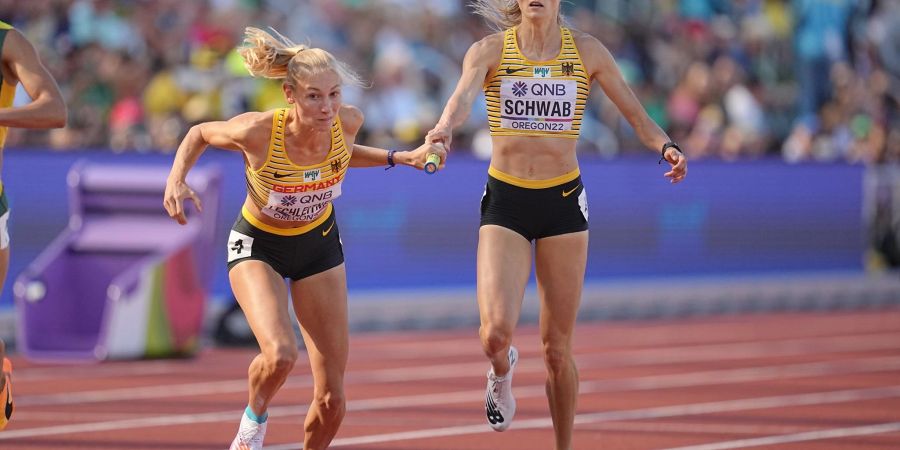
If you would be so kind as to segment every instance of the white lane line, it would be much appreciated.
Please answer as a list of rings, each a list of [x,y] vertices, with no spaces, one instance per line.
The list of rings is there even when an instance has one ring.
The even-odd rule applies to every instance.
[[[676,357],[668,352],[687,351],[712,352],[720,351],[724,348],[765,347],[774,351],[795,351],[799,348],[813,349],[821,345],[835,345],[840,342],[851,348],[861,342],[872,340],[881,340],[881,348],[900,349],[900,334],[896,331],[882,331],[864,334],[856,333],[820,336],[784,337],[771,340],[753,340],[754,336],[729,336],[732,342],[710,344],[705,341],[685,342],[678,342],[674,345],[664,343],[625,347],[609,347],[603,349],[603,354],[612,356],[635,354],[646,356],[656,354],[668,361],[676,361]],[[382,346],[360,346],[362,352],[366,352],[366,357],[376,351],[379,359],[416,360],[424,353],[432,356],[443,357],[462,356],[480,353],[480,345],[475,337],[469,338],[438,342],[424,340],[394,345],[386,343]],[[516,336],[517,342],[540,342],[539,335],[528,335]],[[397,346],[409,347],[409,351],[397,352]],[[351,341],[351,359],[354,359],[353,346]],[[585,350],[575,347],[576,352]],[[363,359],[370,362],[374,359]]]
[[[722,434],[727,435],[732,438],[737,435],[769,436],[776,434],[790,434],[808,431],[810,426],[805,426],[781,424],[743,422],[739,423],[702,423],[692,419],[689,423],[677,418],[667,421],[661,419],[650,422],[633,421],[603,422],[588,424],[580,424],[579,431],[585,431],[590,430],[604,432],[639,432],[694,435],[699,434],[715,435]]]
[[[39,395],[17,396],[15,405],[20,408],[24,406],[36,406],[80,404],[124,401],[146,399],[156,399],[169,398],[190,395],[210,395],[246,391],[249,383],[245,380],[212,381],[208,382],[171,385],[161,385],[137,387],[129,387],[87,391]],[[303,382],[308,382],[309,377],[304,377]],[[289,380],[294,383],[300,380]]]
[[[882,424],[810,431],[798,433],[728,441],[706,444],[671,448],[667,450],[719,450],[751,447],[809,441],[888,433],[900,431],[900,421]]]
[[[850,374],[900,370],[900,357],[880,357],[874,358],[779,365],[705,371],[699,372],[653,375],[629,378],[585,381],[581,383],[580,393],[629,391],[726,384],[795,378],[849,375]]]
[[[700,319],[688,327],[689,322],[683,322],[674,326],[661,324],[662,332],[639,333],[632,326],[583,324],[585,334],[591,339],[605,339],[624,346],[614,350],[623,350],[671,345],[674,341],[678,345],[693,345],[707,343],[706,334],[725,335],[721,321]],[[388,358],[419,357],[424,349],[439,356],[459,355],[480,349],[476,333],[463,338],[439,332],[435,339],[424,333],[422,339],[415,339],[416,332],[374,333],[357,338],[351,335],[351,348],[361,347],[367,350],[374,349]],[[851,336],[861,336],[860,329],[870,333],[883,333],[898,332],[896,324],[880,319],[861,317],[872,325],[867,329],[852,320],[857,316],[845,316],[842,321],[834,322],[841,317],[820,317],[810,314],[802,317],[810,324],[810,329],[828,330],[833,334]],[[759,340],[758,327],[750,321],[736,320],[728,325],[728,338],[737,341]],[[523,327],[516,338],[520,340],[539,341],[540,337],[534,326]],[[797,336],[780,336],[779,340],[812,338],[817,337],[795,329]],[[783,320],[774,321],[763,319],[776,326],[784,324]]]
[[[188,362],[132,361],[127,363],[123,362],[103,363],[95,362],[90,364],[86,363],[76,363],[62,366],[46,367],[32,367],[15,369],[15,376],[23,382],[41,382],[64,379],[109,377],[116,378],[131,376],[137,377],[151,375],[168,374],[182,370],[191,364]]]
[[[54,426],[31,428],[19,430],[5,430],[0,436],[0,440],[6,440],[18,438],[69,434],[104,431],[110,431],[162,426],[182,425],[200,423],[219,422],[232,420],[236,422],[240,420],[241,411],[233,410],[234,411],[196,414],[157,416],[133,419]],[[270,412],[275,409],[270,407]]]
[[[582,381],[579,390],[579,395],[614,392],[618,393],[626,392],[715,385],[812,377],[830,377],[843,375],[900,370],[900,356],[829,362],[807,363],[734,369],[729,369],[628,378]],[[348,401],[348,410],[372,410],[471,402],[483,397],[483,390],[475,390],[407,396],[383,397],[368,399]],[[533,398],[545,395],[545,385],[527,385],[514,387],[516,398]]]
[[[72,412],[56,412],[34,411],[16,409],[15,413],[16,421],[45,422],[52,424],[68,423],[72,421],[75,417]],[[147,413],[135,412],[116,412],[105,411],[101,412],[93,412],[89,413],[91,419],[95,421],[106,421],[121,420],[129,418],[137,419],[138,418],[147,418]]]
[[[793,395],[789,395],[689,404],[644,408],[632,410],[614,411],[576,415],[575,420],[576,425],[613,421],[649,419],[773,408],[812,405],[893,398],[900,397],[900,386],[849,390]],[[329,447],[341,447],[430,438],[435,438],[473,434],[494,433],[486,423],[478,424],[417,430],[413,431],[379,434],[335,439]],[[514,421],[512,428],[521,429],[549,428],[553,425],[550,418]],[[284,450],[295,449],[302,445],[297,443],[265,446],[266,450]]]
[[[711,361],[776,357],[783,356],[812,355],[873,350],[900,350],[900,333],[859,336],[831,336],[823,338],[798,339],[752,342],[748,342],[670,347],[660,347],[635,351],[614,351],[593,353],[597,356],[591,359],[598,361],[597,367],[617,367],[621,365],[633,365],[677,363],[685,361]],[[581,363],[583,355],[577,354],[575,360]]]
[[[583,371],[596,368],[710,361],[744,360],[760,357],[811,355],[822,353],[834,353],[896,349],[900,350],[900,334],[877,334],[864,336],[847,336],[753,343],[717,344],[608,353],[597,353],[576,355],[579,367]],[[246,378],[242,379],[169,385],[142,386],[40,395],[18,395],[17,404],[21,406],[78,404],[150,399],[172,398],[184,395],[213,395],[246,392]],[[347,375],[347,384],[379,383],[458,378],[470,373],[479,373],[485,370],[485,362],[474,363],[446,364],[361,371],[350,371]],[[519,373],[539,373],[545,371],[542,357],[522,358],[518,367]],[[290,376],[285,387],[301,388],[311,386],[310,375]],[[20,377],[23,382],[29,381]]]
[[[822,363],[811,363],[738,369],[729,369],[680,374],[662,375],[634,378],[602,380],[583,382],[580,389],[580,395],[603,392],[618,392],[663,389],[667,388],[791,378],[886,371],[900,368],[900,357],[887,357]],[[17,437],[27,437],[125,429],[207,422],[230,421],[240,414],[230,411],[195,414],[178,414],[117,421],[97,422],[47,427],[37,427],[18,430],[7,430],[0,434],[0,441]],[[348,401],[348,411],[364,411],[464,403],[471,402],[477,403],[483,395],[483,389],[442,393],[385,397]],[[274,417],[282,417],[306,414],[306,405],[271,407],[268,412]],[[545,386],[541,385],[516,386],[515,393],[518,398],[533,398],[545,395]]]
[[[659,348],[620,352],[599,352],[575,355],[580,371],[585,371],[598,368],[627,367],[673,363],[744,360],[765,357],[816,355],[822,353],[835,353],[882,350],[900,350],[900,334],[887,335],[845,336],[811,339],[729,344],[715,344],[681,347]],[[365,372],[361,371],[348,372],[348,382],[356,383],[375,382],[398,382],[414,380],[441,379],[457,376],[461,373],[478,373],[485,370],[485,362],[413,367],[404,367]],[[521,373],[538,373],[545,371],[542,357],[528,358],[522,357],[516,369]]]
[[[816,352],[841,352],[863,350],[900,349],[900,333],[855,334],[821,337],[792,338],[768,341],[757,341],[708,344],[684,344],[670,347],[610,348],[601,352],[581,353],[576,355],[579,365],[587,368],[626,365],[642,365],[671,362],[692,361],[738,357],[751,358],[758,356],[786,356]],[[16,374],[20,383],[41,382],[63,379],[136,376],[172,373],[190,366],[191,362],[132,361],[97,364],[82,364],[54,367],[33,367],[17,369]],[[477,338],[457,340],[452,346],[456,355],[480,355]],[[408,373],[411,369],[404,367],[382,371],[387,380],[392,372],[396,374]],[[421,359],[422,349],[418,348],[407,356],[411,359]],[[519,341],[537,341],[539,336],[518,336]],[[458,367],[458,365],[435,366],[437,371],[445,371],[444,367]],[[351,361],[356,356],[351,344]],[[416,345],[428,345],[427,341]],[[379,348],[379,354],[385,351]]]

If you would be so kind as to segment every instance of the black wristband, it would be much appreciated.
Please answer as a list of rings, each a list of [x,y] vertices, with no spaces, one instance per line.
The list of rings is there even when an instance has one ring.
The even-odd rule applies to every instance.
[[[395,167],[394,156],[395,150],[388,150],[387,157],[387,162],[388,166],[385,170]]]
[[[667,149],[670,148],[674,148],[680,153],[683,155],[683,151],[681,150],[679,145],[673,141],[669,141],[662,146],[661,151],[661,156],[657,164],[661,164],[664,159],[665,161],[665,154]]]

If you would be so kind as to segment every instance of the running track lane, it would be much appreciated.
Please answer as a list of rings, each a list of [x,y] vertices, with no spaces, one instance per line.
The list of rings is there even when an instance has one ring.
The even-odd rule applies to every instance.
[[[853,313],[756,315],[663,322],[581,323],[576,332],[575,349],[581,380],[575,440],[576,449],[650,449],[711,450],[737,448],[803,449],[900,449],[900,309]],[[53,450],[82,449],[227,449],[246,401],[246,368],[254,351],[213,349],[191,360],[120,362],[84,365],[39,365],[14,357],[17,412],[9,428],[0,434],[0,449]],[[483,398],[486,369],[475,330],[353,335],[347,382],[348,414],[332,448],[365,449],[547,449],[553,447],[552,426],[544,393],[545,372],[536,328],[520,327],[515,340],[521,355],[513,386],[519,409],[511,429],[501,434],[490,430],[483,417]],[[311,392],[309,369],[301,362],[271,407],[267,449],[284,450],[301,448],[303,419]]]

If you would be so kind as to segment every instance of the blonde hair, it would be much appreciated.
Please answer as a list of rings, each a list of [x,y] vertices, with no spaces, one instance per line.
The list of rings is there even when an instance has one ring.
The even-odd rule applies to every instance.
[[[502,31],[506,29],[514,27],[520,24],[522,20],[522,13],[516,0],[471,0],[470,6],[475,14],[482,16],[495,31]],[[560,26],[564,26],[566,23],[565,19],[560,12],[557,17],[557,21]]]
[[[365,84],[359,75],[344,63],[338,60],[326,50],[295,43],[275,30],[271,29],[276,36],[257,28],[245,27],[243,44],[238,50],[246,68],[252,76],[273,79],[284,79],[286,83],[294,86],[299,80],[328,71],[333,71],[337,73],[343,83],[364,87]]]

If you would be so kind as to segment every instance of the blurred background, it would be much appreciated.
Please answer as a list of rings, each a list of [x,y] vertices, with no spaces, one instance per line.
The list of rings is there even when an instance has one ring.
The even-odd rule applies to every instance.
[[[677,188],[666,184],[654,152],[642,148],[629,126],[596,84],[589,101],[578,150],[592,205],[588,285],[639,289],[655,281],[676,281],[717,292],[712,309],[823,306],[816,298],[837,298],[828,304],[855,305],[894,301],[896,290],[871,298],[872,277],[900,264],[900,198],[895,167],[900,155],[900,0],[569,0],[562,4],[571,26],[598,37],[616,57],[621,72],[651,116],[680,144],[692,162],[690,176]],[[0,17],[27,35],[60,85],[69,106],[69,127],[51,131],[9,130],[3,176],[12,208],[13,263],[0,303],[0,310],[12,310],[11,291],[16,276],[69,224],[65,175],[77,161],[166,167],[191,124],[284,106],[280,83],[249,78],[235,51],[245,26],[272,27],[296,41],[328,49],[372,83],[370,89],[345,89],[345,102],[361,107],[367,118],[357,142],[386,148],[413,149],[436,121],[459,76],[462,57],[470,45],[491,31],[461,0],[119,0],[0,0]],[[435,290],[460,293],[472,304],[479,200],[491,151],[482,98],[454,139],[454,151],[446,171],[429,178],[405,169],[354,171],[336,207],[347,254],[351,303],[434,295]],[[222,207],[214,229],[220,244],[212,260],[197,262],[213,270],[211,304],[229,304],[231,297],[225,273],[225,236],[244,196],[241,157],[211,149],[200,161],[223,170]],[[767,303],[757,293],[734,299],[734,280],[770,280],[788,284]],[[698,311],[697,307],[667,308],[665,294],[651,288],[652,314]],[[842,281],[828,294],[796,294],[798,279],[811,289],[822,287],[824,279]],[[29,101],[20,88],[17,105]],[[685,298],[699,298],[699,291],[690,290]]]
[[[349,92],[345,100],[364,109],[367,119],[363,141],[387,147],[416,144],[433,125],[458,77],[460,62],[469,45],[488,33],[481,19],[470,14],[463,1],[427,0],[315,0],[293,1],[239,0],[178,1],[46,0],[0,0],[0,15],[30,38],[63,89],[71,109],[70,127],[53,133],[14,131],[7,145],[13,148],[38,146],[66,152],[101,148],[116,152],[173,152],[186,129],[193,123],[228,118],[247,110],[266,110],[283,104],[279,84],[249,78],[234,50],[245,26],[273,27],[294,40],[329,49],[372,82],[371,90]],[[773,157],[789,162],[822,161],[876,164],[894,162],[900,153],[897,101],[900,66],[900,14],[896,0],[605,0],[576,0],[563,3],[572,26],[598,37],[615,55],[622,72],[653,118],[682,143],[691,158],[739,159]],[[610,157],[641,151],[631,131],[599,89],[594,89],[580,146],[582,153]],[[477,107],[458,141],[459,147],[487,157],[483,108]]]

